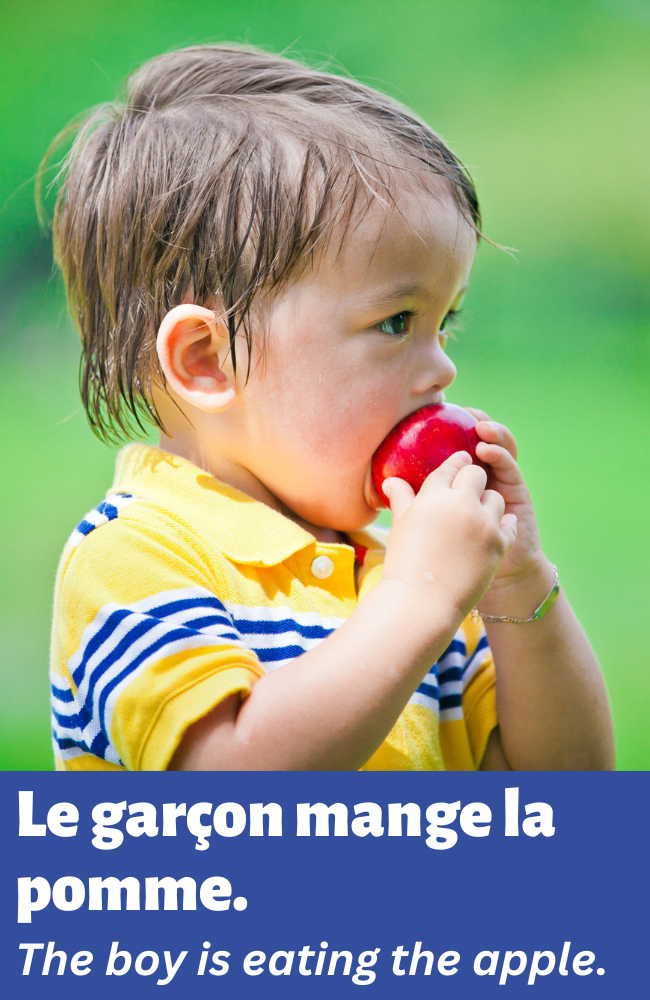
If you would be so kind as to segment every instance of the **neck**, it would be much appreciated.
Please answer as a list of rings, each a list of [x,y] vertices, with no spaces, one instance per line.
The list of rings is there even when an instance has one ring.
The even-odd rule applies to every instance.
[[[297,515],[281,501],[249,470],[220,455],[212,454],[208,457],[197,442],[189,442],[179,438],[172,438],[161,432],[160,439],[160,448],[185,459],[202,469],[220,481],[265,504],[293,521],[320,541],[327,543],[340,543],[344,541],[344,536],[336,530],[311,524]]]

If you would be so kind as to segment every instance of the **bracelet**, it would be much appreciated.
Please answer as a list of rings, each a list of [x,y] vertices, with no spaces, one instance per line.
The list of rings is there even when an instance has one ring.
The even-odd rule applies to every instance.
[[[552,568],[555,575],[554,584],[548,595],[528,619],[519,619],[506,616],[496,616],[483,614],[476,607],[472,610],[471,615],[472,621],[476,624],[482,619],[489,622],[497,622],[506,623],[525,624],[542,619],[546,615],[557,599],[560,589],[559,579],[557,567],[553,565]]]

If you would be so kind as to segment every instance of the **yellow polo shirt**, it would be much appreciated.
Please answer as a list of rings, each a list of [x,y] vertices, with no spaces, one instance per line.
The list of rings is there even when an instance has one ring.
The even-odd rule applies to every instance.
[[[352,545],[323,543],[284,516],[216,479],[182,458],[145,445],[129,445],[118,455],[115,482],[105,501],[86,515],[66,543],[57,576],[51,658],[53,744],[57,768],[77,770],[162,770],[167,767],[186,728],[236,691],[245,697],[259,677],[315,647],[345,621],[380,578],[385,548],[380,528],[355,533],[349,538],[365,554],[355,583],[355,550]],[[483,630],[468,619],[409,700],[393,730],[363,769],[373,770],[472,770],[479,766],[490,732],[496,725],[494,666]]]

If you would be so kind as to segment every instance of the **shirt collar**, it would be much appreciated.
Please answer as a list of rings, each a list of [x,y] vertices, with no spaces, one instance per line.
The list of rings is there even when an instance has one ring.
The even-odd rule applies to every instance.
[[[115,477],[111,492],[126,492],[169,511],[213,538],[226,557],[235,563],[263,566],[275,565],[284,561],[300,550],[312,545],[324,549],[346,547],[317,542],[313,535],[279,512],[222,482],[184,458],[148,445],[132,444],[121,450],[117,458]],[[383,553],[384,545],[371,531],[361,530],[350,534],[350,538],[357,544]]]

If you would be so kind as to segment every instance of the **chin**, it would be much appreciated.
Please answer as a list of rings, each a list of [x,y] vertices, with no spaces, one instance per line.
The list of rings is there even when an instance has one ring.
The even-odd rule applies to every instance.
[[[371,508],[362,497],[357,503],[348,505],[344,510],[338,507],[322,511],[313,511],[313,517],[309,518],[310,522],[318,527],[329,528],[343,533],[347,533],[359,530],[374,522],[380,511]]]
[[[304,488],[293,492],[276,489],[275,494],[294,514],[304,521],[316,527],[345,533],[362,529],[375,520],[382,506],[381,501],[374,493],[369,473],[365,473],[365,478],[360,476],[338,477],[326,471],[320,473],[321,480],[332,484],[330,492],[318,495]],[[313,481],[314,475],[305,475],[304,482]],[[372,505],[375,500],[377,507]]]

